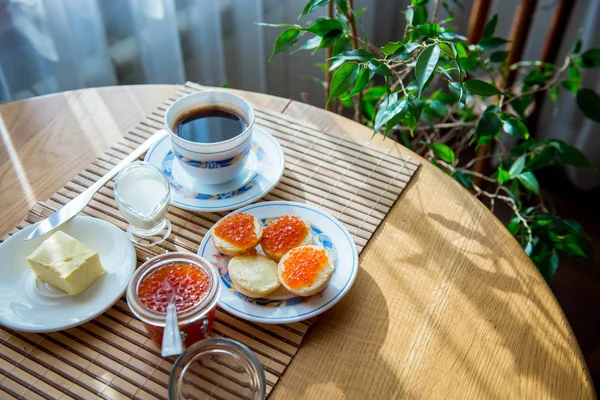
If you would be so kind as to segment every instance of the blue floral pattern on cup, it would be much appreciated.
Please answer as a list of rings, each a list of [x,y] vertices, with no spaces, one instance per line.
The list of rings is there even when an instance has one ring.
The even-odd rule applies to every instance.
[[[255,186],[261,177],[261,173],[257,173],[249,183],[235,190],[218,194],[208,194],[193,192],[191,192],[177,182],[172,172],[172,164],[176,155],[171,151],[169,151],[163,160],[162,169],[163,172],[169,181],[171,188],[176,192],[183,195],[187,198],[201,200],[219,200],[232,198],[246,192]],[[249,150],[253,151],[256,155],[257,160],[260,161],[266,157],[263,149],[255,143],[253,143]]]
[[[241,161],[248,154],[251,149],[251,145],[249,143],[242,151],[242,152],[233,157],[228,158],[223,160],[209,161],[199,161],[193,160],[182,155],[176,151],[174,151],[175,156],[182,162],[188,165],[196,168],[207,169],[211,169],[222,168],[234,165]]]
[[[253,298],[246,296],[241,293],[236,291],[229,275],[227,265],[230,258],[220,253],[213,254],[213,259],[216,260],[215,264],[218,268],[222,281],[226,288],[240,298],[250,303],[266,307],[288,307],[308,301],[309,297],[303,297],[297,296],[285,299],[281,299]],[[317,227],[311,225],[311,229],[313,236],[313,243],[326,249],[333,258],[335,267],[337,270],[337,262],[338,258],[336,250],[330,238]],[[261,219],[263,226],[268,225],[275,217]],[[319,297],[320,293],[315,295]]]

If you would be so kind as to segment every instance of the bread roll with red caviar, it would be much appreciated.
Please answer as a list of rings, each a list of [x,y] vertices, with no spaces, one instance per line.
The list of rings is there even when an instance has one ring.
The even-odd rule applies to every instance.
[[[257,246],[262,237],[262,223],[252,215],[243,213],[237,213],[221,219],[212,229],[212,233],[211,238],[215,247],[223,254],[231,256],[237,256],[249,252]]]
[[[284,287],[294,294],[304,297],[310,296],[318,293],[323,290],[332,278],[335,267],[333,257],[324,249],[320,247],[311,245],[298,247],[291,249],[280,261],[278,267],[278,277]]]
[[[270,258],[278,262],[290,250],[296,247],[308,245],[312,243],[312,237],[310,225],[298,217],[290,215],[284,215],[274,220],[264,228],[261,242],[261,246],[265,254]]]
[[[231,259],[228,265],[228,271],[234,287],[239,292],[249,297],[258,298],[266,296],[282,286],[278,278],[278,266],[276,262],[262,255],[252,255],[244,254]]]

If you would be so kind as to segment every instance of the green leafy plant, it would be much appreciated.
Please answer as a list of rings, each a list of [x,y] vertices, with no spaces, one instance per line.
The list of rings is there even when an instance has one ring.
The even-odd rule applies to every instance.
[[[550,197],[541,189],[536,176],[537,171],[552,164],[590,167],[588,160],[579,150],[562,141],[537,139],[530,134],[529,116],[543,94],[547,93],[555,103],[560,90],[571,92],[584,116],[600,123],[600,96],[592,90],[581,87],[581,69],[600,66],[600,49],[583,50],[579,39],[561,65],[525,60],[508,65],[509,52],[503,49],[509,41],[495,35],[497,14],[486,24],[481,40],[476,44],[466,44],[467,39],[451,29],[452,18],[438,22],[437,15],[441,4],[452,14],[446,2],[434,0],[429,14],[428,0],[414,0],[404,13],[406,26],[402,39],[377,46],[368,41],[359,21],[362,12],[354,9],[352,0],[309,0],[299,19],[321,7],[328,7],[329,17],[320,17],[304,26],[297,24],[260,24],[285,29],[277,38],[271,58],[307,40],[295,50],[327,51],[328,60],[322,66],[327,79],[321,82],[325,88],[328,109],[336,106],[339,113],[352,114],[356,120],[372,128],[375,134],[389,135],[425,157],[479,198],[488,198],[492,212],[497,201],[507,204],[513,214],[507,228],[517,239],[548,281],[558,267],[559,254],[586,259],[592,258],[589,238],[578,223],[555,215]],[[472,169],[482,159],[495,167],[488,175]],[[518,144],[508,148],[501,139],[506,135],[514,137]],[[494,151],[476,152],[481,146],[495,146]],[[507,80],[516,75],[519,79],[507,88]]]

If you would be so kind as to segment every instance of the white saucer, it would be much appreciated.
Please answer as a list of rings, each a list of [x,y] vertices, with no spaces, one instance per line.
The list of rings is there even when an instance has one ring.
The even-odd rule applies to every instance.
[[[171,205],[191,211],[210,212],[232,210],[250,203],[259,199],[268,193],[279,181],[283,173],[285,165],[283,152],[278,142],[271,134],[260,128],[255,128],[252,138],[252,148],[242,172],[233,180],[219,185],[208,185],[200,182],[187,174],[181,167],[180,162],[172,153],[170,138],[166,137],[149,149],[144,160],[164,171],[171,185]]]
[[[280,324],[296,322],[316,316],[332,307],[343,298],[353,284],[358,272],[358,254],[354,241],[345,227],[336,219],[323,211],[305,204],[283,201],[270,201],[246,206],[228,215],[242,212],[250,214],[261,220],[265,226],[274,219],[283,215],[296,215],[311,225],[315,244],[327,249],[333,255],[335,262],[335,272],[330,282],[322,292],[309,298],[295,296],[282,287],[265,298],[256,299],[248,297],[236,291],[231,282],[227,267],[230,257],[223,255],[215,248],[211,239],[212,230],[207,233],[200,245],[198,254],[218,267],[223,286],[219,299],[219,305],[232,314],[247,320],[260,323]],[[264,254],[259,244],[257,250],[259,254]]]
[[[99,254],[102,265],[107,272],[79,295],[71,296],[37,279],[25,259],[53,232],[29,241],[23,241],[36,225],[29,226],[10,237],[0,245],[0,324],[19,331],[38,332],[50,332],[70,328],[86,322],[101,314],[115,303],[123,294],[136,266],[136,253],[126,234],[115,226],[105,221],[89,217],[77,216],[58,228],[80,241]]]

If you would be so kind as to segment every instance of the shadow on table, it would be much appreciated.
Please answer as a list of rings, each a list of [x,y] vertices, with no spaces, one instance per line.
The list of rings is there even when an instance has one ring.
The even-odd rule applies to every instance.
[[[333,309],[321,315],[308,333],[299,352],[292,363],[308,367],[301,370],[296,369],[292,377],[284,374],[283,379],[290,379],[289,384],[285,385],[289,392],[283,392],[283,385],[276,386],[274,393],[284,397],[303,398],[322,398],[322,390],[327,389],[328,394],[335,393],[337,397],[349,399],[364,399],[369,397],[362,384],[366,372],[375,377],[378,385],[393,388],[397,381],[394,374],[380,357],[380,351],[388,332],[389,316],[385,298],[374,279],[364,269],[359,269],[358,275],[353,287],[341,302]],[[328,356],[336,360],[334,366],[327,362]]]
[[[515,251],[517,246],[507,242],[514,240],[498,226],[489,223],[487,215],[474,215],[459,223],[441,214],[428,213],[425,208],[407,202],[403,207],[403,215],[416,215],[419,223],[405,224],[397,223],[396,229],[411,237],[411,243],[421,243],[423,247],[411,255],[398,255],[395,262],[399,263],[396,279],[403,281],[402,273],[418,273],[424,277],[420,295],[413,299],[423,312],[419,317],[422,322],[417,332],[421,332],[422,338],[415,338],[407,357],[411,360],[401,377],[411,385],[406,385],[403,396],[428,398],[440,396],[444,389],[454,386],[475,388],[473,393],[464,392],[465,397],[484,395],[488,398],[505,398],[507,386],[520,385],[521,390],[531,392],[531,386],[544,387],[542,393],[573,398],[580,397],[588,393],[589,387],[579,387],[581,371],[575,366],[570,346],[564,344],[575,340],[565,319],[560,319],[548,309],[559,309],[556,301],[549,290],[534,290],[537,285],[546,285],[536,275],[524,253]],[[430,382],[420,381],[410,375],[424,370]],[[432,382],[431,370],[439,370],[439,381]],[[478,207],[473,207],[473,214],[486,212]],[[556,382],[571,382],[574,386],[569,388]],[[535,378],[528,382],[514,376]]]

